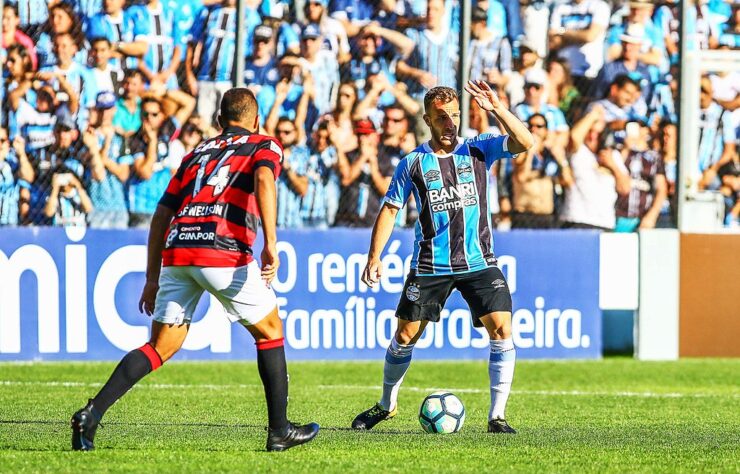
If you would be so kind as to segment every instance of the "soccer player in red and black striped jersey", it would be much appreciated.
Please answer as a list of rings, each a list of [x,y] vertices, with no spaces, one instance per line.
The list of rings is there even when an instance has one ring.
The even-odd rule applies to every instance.
[[[243,87],[226,91],[221,103],[219,121],[224,133],[202,143],[185,158],[160,201],[152,220],[149,237],[146,282],[139,304],[139,310],[153,317],[150,341],[124,357],[100,392],[72,417],[72,445],[74,450],[92,450],[96,429],[105,411],[143,377],[159,367],[179,350],[186,337],[195,308],[204,291],[211,293],[222,303],[230,318],[243,324],[256,340],[259,373],[265,389],[269,422],[267,451],[281,451],[309,441],[315,437],[319,429],[318,424],[294,425],[287,418],[288,379],[283,343],[282,323],[278,316],[277,298],[270,286],[280,264],[276,248],[276,179],[281,170],[282,148],[274,138],[257,134],[259,119],[257,103],[253,93]],[[260,268],[254,259],[252,249],[261,218],[264,240]]]

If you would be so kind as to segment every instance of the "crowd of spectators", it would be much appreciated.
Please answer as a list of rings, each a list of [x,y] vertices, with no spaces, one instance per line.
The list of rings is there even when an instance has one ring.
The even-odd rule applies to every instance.
[[[466,67],[473,78],[485,79],[534,134],[536,146],[513,159],[497,162],[489,178],[497,228],[593,228],[623,231],[675,225],[679,17],[676,0],[473,0],[468,64],[459,64],[460,6],[458,0],[246,0],[245,70],[236,72],[237,0],[6,0],[2,11],[0,161],[0,225],[53,225],[104,228],[147,227],[159,198],[183,157],[203,139],[218,133],[215,115],[221,98],[238,73],[257,96],[264,133],[276,136],[285,148],[284,170],[278,181],[278,225],[283,228],[371,227],[396,165],[404,155],[429,138],[422,117],[424,92],[435,84],[457,87],[459,68]],[[700,188],[723,194],[728,224],[737,224],[740,212],[740,165],[736,148],[740,124],[738,72],[705,75],[701,81],[699,166],[688,174],[698,176]],[[729,0],[686,0],[692,22],[688,41],[696,48],[737,49],[740,45],[740,2]],[[500,131],[495,119],[472,102],[466,136]],[[413,221],[416,210],[412,202],[398,217],[401,226]]]

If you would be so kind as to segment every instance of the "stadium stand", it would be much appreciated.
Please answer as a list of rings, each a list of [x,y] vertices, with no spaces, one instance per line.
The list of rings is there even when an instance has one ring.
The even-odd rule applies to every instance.
[[[295,228],[324,228],[334,226],[371,226],[393,170],[403,155],[427,139],[421,126],[423,92],[438,83],[457,87],[457,68],[467,67],[475,78],[485,79],[536,134],[538,143],[529,153],[497,163],[490,177],[497,229],[580,227],[625,231],[654,227],[675,227],[679,18],[678,1],[616,0],[472,0],[470,62],[460,65],[460,3],[456,0],[246,0],[245,70],[235,72],[237,0],[49,0],[5,1],[2,20],[2,120],[0,124],[0,225],[51,225],[120,228],[146,226],[157,201],[182,158],[203,138],[216,134],[214,115],[221,96],[239,74],[258,97],[263,127],[286,147],[286,171],[280,179],[279,226]],[[709,74],[701,82],[700,187],[723,194],[727,226],[739,226],[740,167],[737,150],[740,119],[737,72]],[[699,0],[686,3],[694,19],[691,40],[700,48],[738,49],[740,4],[731,0]],[[470,128],[460,135],[500,131],[493,117],[471,105]],[[398,223],[412,222],[416,211],[412,202]]]

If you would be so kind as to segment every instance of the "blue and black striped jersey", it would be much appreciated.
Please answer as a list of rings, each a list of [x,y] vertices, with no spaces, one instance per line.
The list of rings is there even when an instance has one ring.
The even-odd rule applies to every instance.
[[[495,160],[514,156],[507,149],[508,136],[498,136],[484,134],[472,139],[458,139],[458,144],[454,151],[447,155],[438,155],[433,153],[427,141],[402,159],[397,168],[385,198],[385,203],[402,208],[413,191],[419,211],[419,217],[415,227],[414,251],[411,268],[416,269],[418,275],[439,275],[463,273],[481,270],[497,264],[494,256],[488,197],[488,173]]]

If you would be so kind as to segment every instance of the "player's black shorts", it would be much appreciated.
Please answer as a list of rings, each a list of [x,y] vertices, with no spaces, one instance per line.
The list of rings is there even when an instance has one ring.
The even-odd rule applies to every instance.
[[[410,321],[428,321],[435,322],[439,321],[441,310],[453,289],[458,289],[469,306],[475,327],[481,327],[480,317],[493,312],[512,312],[512,301],[508,285],[502,272],[497,266],[478,271],[456,275],[418,276],[415,270],[411,270],[406,280],[396,313],[399,318]]]

